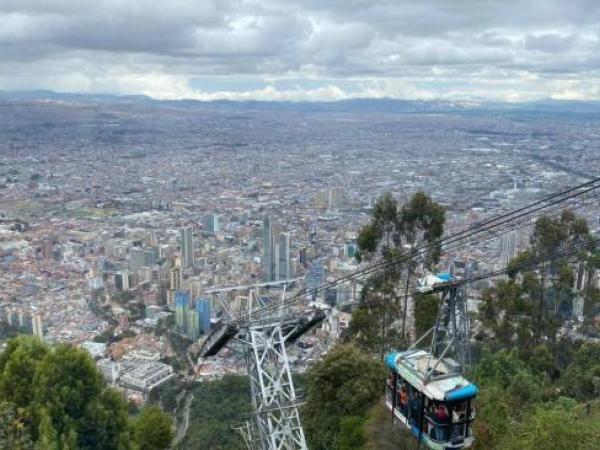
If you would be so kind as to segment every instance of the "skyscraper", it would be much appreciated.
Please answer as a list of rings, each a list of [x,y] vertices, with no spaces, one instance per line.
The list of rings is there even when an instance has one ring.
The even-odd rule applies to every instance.
[[[272,281],[273,277],[273,240],[271,218],[268,216],[264,218],[263,225],[263,255],[262,260],[263,272],[265,281]]]
[[[211,326],[211,315],[210,300],[206,299],[198,298],[196,301],[196,309],[198,313],[199,324],[200,332],[204,334],[209,333]]]
[[[192,308],[187,311],[186,324],[186,335],[191,341],[195,341],[199,337],[200,333],[200,324],[199,313],[196,308]]]
[[[317,297],[317,290],[320,286],[324,284],[326,280],[326,274],[324,266],[322,262],[318,261],[313,261],[310,265],[307,273],[305,282],[307,294],[311,296],[314,301]]]
[[[43,326],[43,321],[42,316],[38,313],[33,316],[33,334],[41,339],[43,339],[44,335]]]
[[[268,215],[263,222],[263,253],[262,262],[264,281],[276,281],[289,279],[293,277],[290,256],[290,232],[284,232],[280,233],[279,238],[275,239],[273,233],[271,219]]]
[[[193,267],[194,259],[194,250],[193,235],[193,231],[191,227],[185,227],[180,230],[181,240],[182,264],[183,268],[188,268]]]
[[[180,290],[175,293],[175,299],[176,311],[175,315],[176,321],[176,327],[178,331],[185,331],[186,327],[186,322],[188,313],[189,305],[189,296],[188,291]]]
[[[169,288],[172,290],[176,290],[181,288],[182,286],[182,273],[181,268],[177,267],[174,267],[170,269],[169,276]]]
[[[219,216],[212,214],[208,214],[203,217],[202,220],[204,231],[211,233],[218,233],[219,231],[219,219],[218,221]]]
[[[517,250],[517,235],[516,230],[511,230],[504,234],[500,238],[500,265],[504,267],[508,266],[509,262],[516,256]]]
[[[290,233],[286,232],[280,233],[279,245],[278,280],[284,280],[292,278],[291,270],[290,255]]]
[[[141,247],[132,247],[129,251],[129,267],[132,272],[139,270],[139,268],[145,265],[146,255],[145,250]]]

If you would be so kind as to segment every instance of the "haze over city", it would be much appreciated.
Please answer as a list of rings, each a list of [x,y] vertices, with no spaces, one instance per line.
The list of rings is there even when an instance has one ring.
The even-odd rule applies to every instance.
[[[383,1],[179,0],[3,0],[0,9],[0,450],[325,450],[414,449],[588,450],[600,447],[600,75],[600,5],[593,1]]]

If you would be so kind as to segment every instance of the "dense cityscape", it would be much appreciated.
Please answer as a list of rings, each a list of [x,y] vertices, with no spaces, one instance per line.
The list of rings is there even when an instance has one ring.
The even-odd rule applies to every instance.
[[[0,305],[2,323],[53,343],[68,342],[90,350],[105,378],[142,404],[151,390],[177,375],[197,380],[246,371],[243,359],[227,349],[213,359],[198,359],[197,346],[212,325],[226,316],[224,308],[241,309],[244,292],[253,287],[268,302],[296,292],[305,292],[304,308],[313,300],[333,306],[330,319],[290,350],[295,371],[302,371],[339,339],[351,316],[348,308],[335,308],[356,298],[357,293],[344,283],[313,296],[316,287],[357,270],[357,232],[368,219],[374,201],[386,191],[403,201],[416,191],[424,191],[446,209],[448,234],[587,179],[600,171],[598,132],[591,114],[575,113],[575,117],[544,113],[540,106],[500,113],[492,107],[455,104],[418,104],[363,102],[379,112],[364,114],[354,103],[312,109],[293,105],[170,103],[115,98],[104,101],[86,97],[46,99],[42,93],[37,99],[5,98],[2,102],[2,179]],[[439,270],[451,270],[456,261],[468,261],[478,273],[505,266],[527,243],[530,227],[522,227],[444,256]],[[576,205],[597,231],[598,209],[584,202]],[[470,291],[471,308],[475,308],[482,289],[490,285],[488,280]],[[583,321],[582,308],[575,304],[572,317]]]

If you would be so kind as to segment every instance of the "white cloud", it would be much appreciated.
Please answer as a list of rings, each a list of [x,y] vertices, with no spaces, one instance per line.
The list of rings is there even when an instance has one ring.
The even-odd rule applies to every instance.
[[[301,0],[293,3],[285,0],[56,0],[3,0],[0,4],[0,89],[49,89],[69,91],[143,94],[158,98],[293,100],[336,100],[354,97],[435,98],[485,99],[517,101],[544,98],[577,99],[599,99],[600,35],[600,3],[590,0],[558,1],[516,0],[475,2],[468,0],[382,0],[375,2],[363,0]],[[218,86],[220,79],[259,80],[245,89],[207,89],[192,80],[209,80]],[[289,79],[300,80],[294,87],[281,87],[272,81]]]

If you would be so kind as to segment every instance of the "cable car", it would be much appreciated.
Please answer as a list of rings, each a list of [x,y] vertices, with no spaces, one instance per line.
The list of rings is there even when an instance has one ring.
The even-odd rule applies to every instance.
[[[386,387],[386,405],[397,422],[405,427],[423,444],[433,450],[452,450],[470,447],[474,441],[472,427],[475,416],[473,401],[478,393],[478,387],[462,376],[460,365],[451,358],[436,358],[427,351],[414,349],[401,352],[392,352],[384,358],[389,371]]]
[[[436,289],[436,285],[441,285],[452,282],[454,279],[453,275],[449,273],[439,273],[435,275],[429,273],[424,277],[417,280],[416,290],[421,293],[427,293],[432,292]]]

